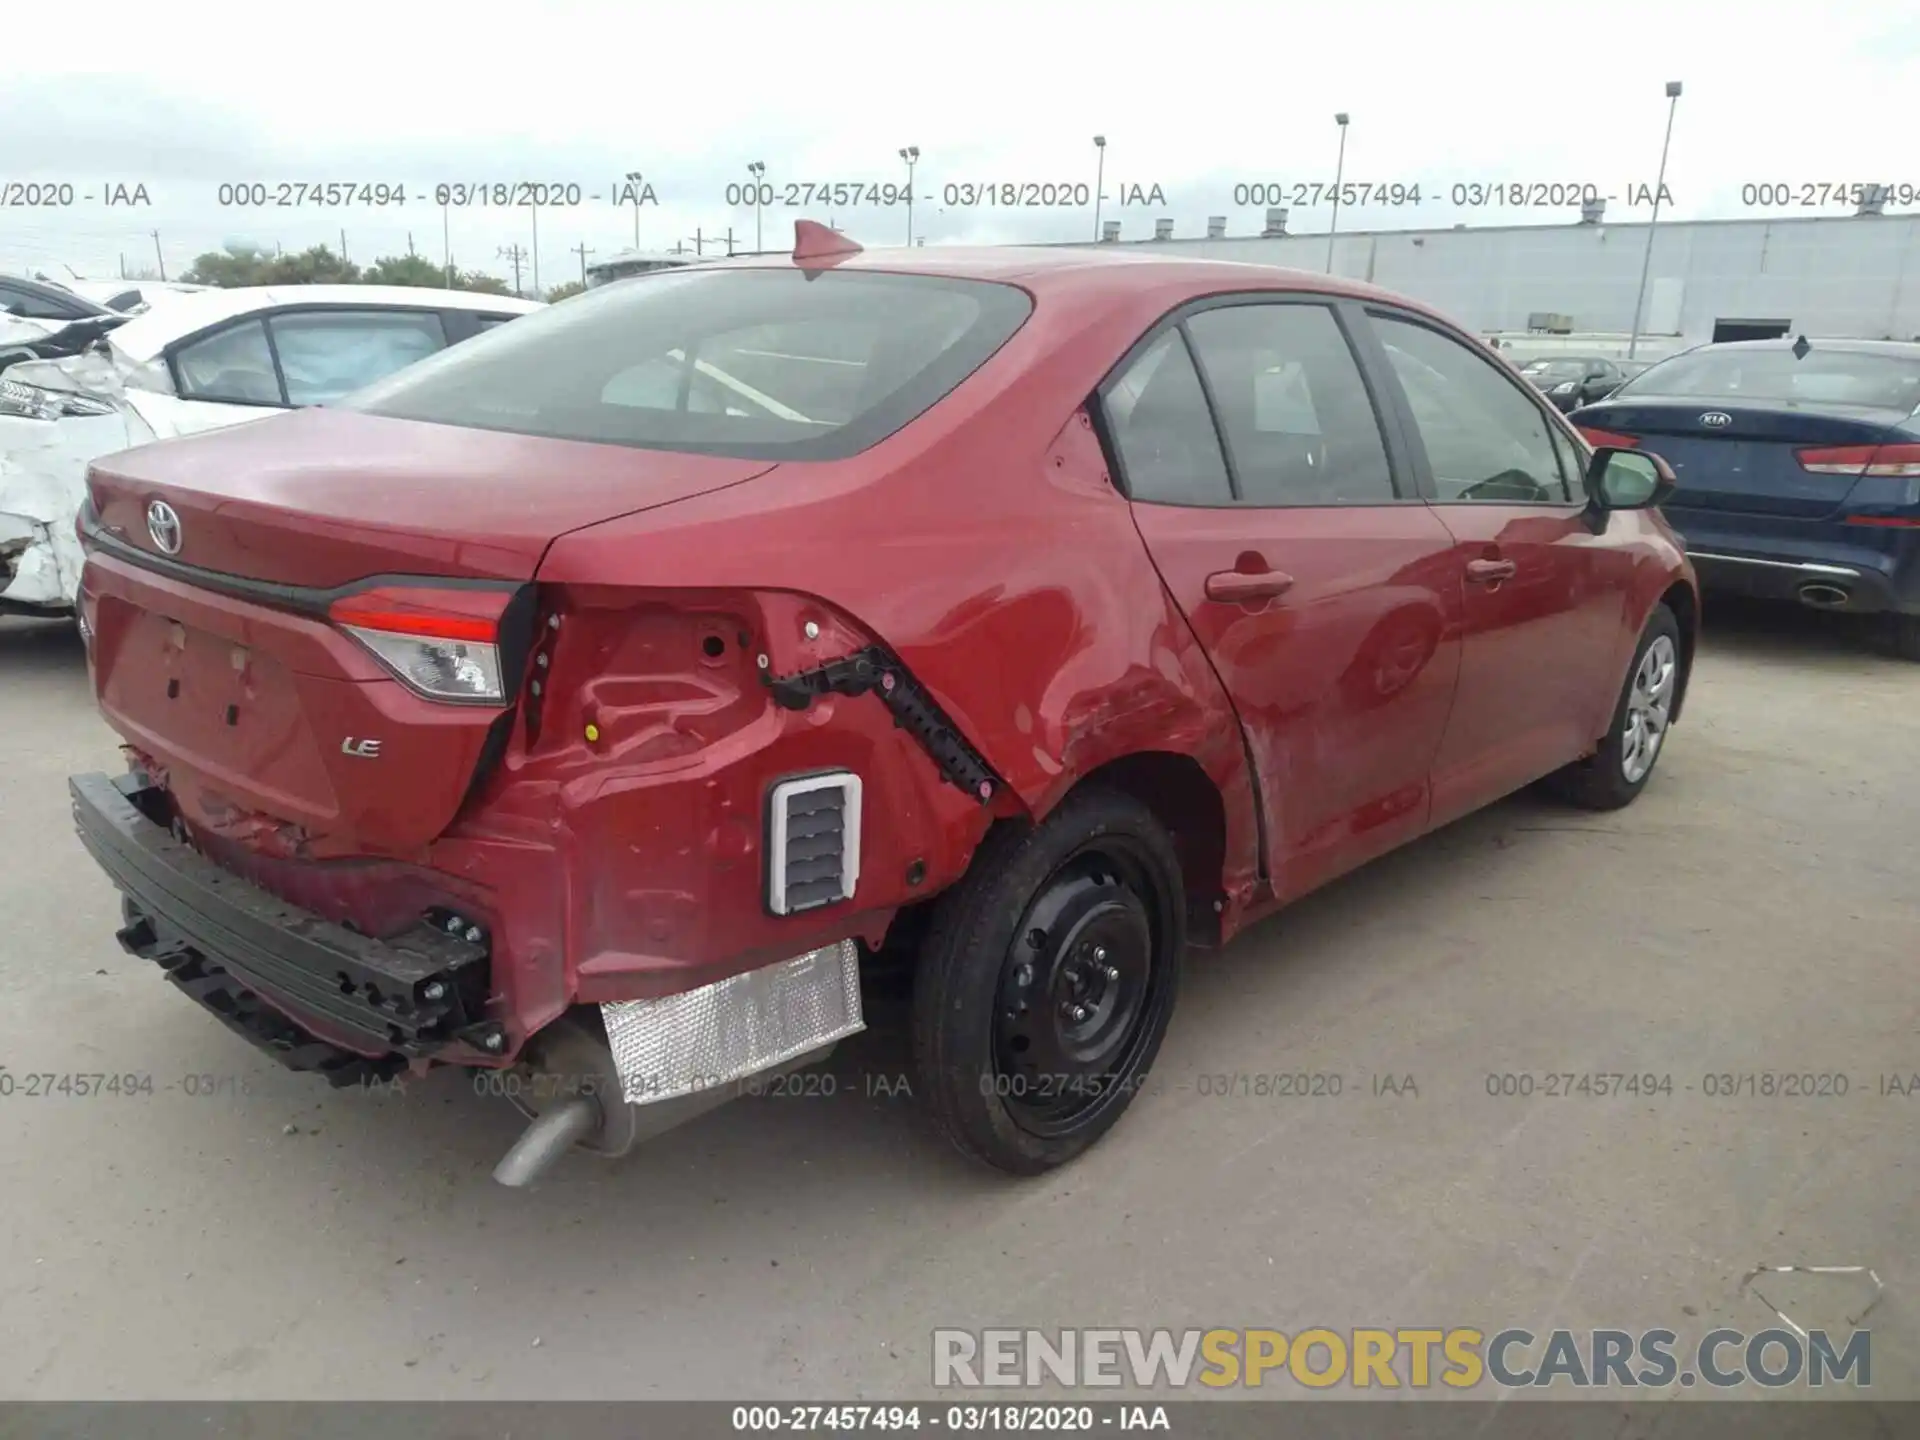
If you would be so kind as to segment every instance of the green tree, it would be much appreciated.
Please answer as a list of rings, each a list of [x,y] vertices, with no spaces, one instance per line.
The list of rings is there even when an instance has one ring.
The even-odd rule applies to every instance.
[[[243,242],[229,242],[223,250],[202,253],[181,279],[185,282],[229,288],[262,284],[275,256],[263,247]]]
[[[554,303],[574,295],[582,293],[587,288],[582,282],[570,281],[553,287],[546,291],[545,298],[547,302]]]
[[[374,284],[436,288],[448,288],[446,271],[439,265],[421,256],[409,254],[380,257],[367,267],[360,278],[366,283]]]
[[[360,267],[333,253],[325,244],[313,246],[302,252],[276,257],[268,268],[263,283],[284,285],[301,284],[350,284],[361,280]]]
[[[457,272],[455,288],[482,293],[498,295],[509,295],[514,293],[504,280],[481,271]]]

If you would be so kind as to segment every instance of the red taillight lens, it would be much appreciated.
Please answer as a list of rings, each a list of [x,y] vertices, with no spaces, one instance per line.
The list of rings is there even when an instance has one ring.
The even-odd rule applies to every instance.
[[[1640,442],[1638,437],[1589,427],[1580,426],[1581,433],[1594,448],[1614,448],[1625,449],[1637,447]]]
[[[1799,465],[1806,471],[1823,474],[1904,478],[1920,478],[1920,444],[1887,444],[1800,449],[1795,452]]]
[[[504,701],[498,633],[501,617],[512,595],[502,589],[393,586],[359,591],[336,600],[329,607],[329,618],[364,646],[401,681],[428,699],[499,703]]]

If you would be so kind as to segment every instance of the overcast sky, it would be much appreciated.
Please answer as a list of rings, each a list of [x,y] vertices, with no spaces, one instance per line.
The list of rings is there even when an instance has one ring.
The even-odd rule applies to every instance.
[[[1595,184],[1613,221],[1644,217],[1627,196],[1655,179],[1667,115],[1664,81],[1682,80],[1662,218],[1746,216],[1742,185],[1888,182],[1920,188],[1911,104],[1920,87],[1920,8],[1847,0],[1815,8],[1613,0],[1605,6],[1357,1],[1312,7],[1191,0],[1151,5],[974,1],[926,9],[835,0],[646,6],[595,1],[454,9],[417,0],[336,0],[324,7],[199,0],[188,27],[118,0],[92,0],[81,43],[9,45],[0,59],[0,201],[17,202],[21,183],[73,185],[72,206],[0,209],[0,271],[102,276],[154,263],[156,229],[169,276],[230,239],[299,248],[325,241],[361,262],[407,249],[508,275],[502,247],[535,243],[529,211],[435,205],[439,183],[558,181],[604,197],[538,213],[539,283],[579,277],[581,244],[598,259],[634,242],[634,212],[607,199],[625,171],[642,171],[660,201],[640,211],[640,244],[651,249],[727,231],[750,249],[756,216],[724,193],[763,160],[768,182],[902,182],[901,146],[919,146],[914,228],[930,242],[1092,239],[1093,209],[946,205],[950,182],[1094,183],[1094,133],[1107,136],[1103,215],[1138,239],[1165,215],[1188,237],[1224,213],[1230,236],[1258,233],[1263,208],[1233,203],[1236,184],[1330,182],[1338,144],[1335,111],[1351,114],[1343,174],[1348,183],[1421,185],[1422,204],[1342,209],[1340,230],[1572,221],[1571,209],[1456,208],[1454,183]],[[219,204],[223,182],[397,182],[410,197],[403,208],[234,208]],[[869,246],[905,240],[905,210],[834,209],[836,224]],[[783,193],[761,213],[767,249],[790,244],[793,217],[828,219],[827,206],[785,207]],[[124,61],[117,73],[36,68],[35,56],[76,51]],[[1292,208],[1291,231],[1325,231],[1326,204]],[[149,206],[106,206],[113,185],[145,185]],[[1166,203],[1120,205],[1121,194],[1157,185]],[[1762,214],[1851,213],[1835,205]]]

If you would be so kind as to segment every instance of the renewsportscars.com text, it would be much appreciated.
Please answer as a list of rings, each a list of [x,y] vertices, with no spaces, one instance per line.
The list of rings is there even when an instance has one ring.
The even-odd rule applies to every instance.
[[[932,1384],[940,1388],[1067,1387],[1207,1388],[1278,1386],[1465,1390],[1489,1384],[1504,1389],[1605,1388],[1871,1386],[1871,1331],[1854,1330],[1837,1340],[1824,1331],[1715,1329],[1694,1342],[1683,1342],[1674,1330],[1499,1330],[1457,1328],[1311,1328],[1290,1335],[1274,1329],[1066,1329],[941,1329],[933,1332]]]

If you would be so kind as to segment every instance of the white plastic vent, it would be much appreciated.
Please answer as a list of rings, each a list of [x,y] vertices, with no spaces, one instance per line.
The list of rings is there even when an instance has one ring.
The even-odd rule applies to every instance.
[[[792,914],[853,897],[859,874],[862,783],[856,774],[842,771],[790,780],[776,784],[771,791],[768,833],[768,908],[776,915]]]

